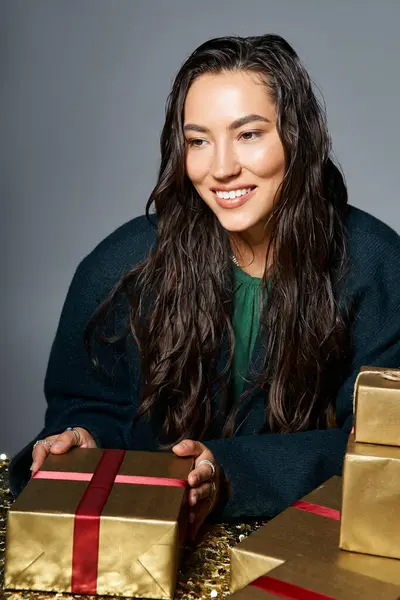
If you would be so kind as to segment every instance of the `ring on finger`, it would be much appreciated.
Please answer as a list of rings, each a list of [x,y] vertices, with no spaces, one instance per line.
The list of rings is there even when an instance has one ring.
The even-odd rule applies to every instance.
[[[80,433],[76,428],[72,427],[67,427],[66,431],[71,431],[74,435],[75,440],[74,445],[79,447],[81,439]]]
[[[210,466],[212,471],[211,477],[213,478],[215,476],[215,472],[216,472],[215,466],[210,460],[204,459],[203,459],[196,464],[196,468],[199,468],[202,464],[206,464]]]
[[[42,444],[46,445],[49,449],[50,451],[52,444],[46,439],[38,439],[34,444],[32,450],[35,449],[36,446],[40,444]]]

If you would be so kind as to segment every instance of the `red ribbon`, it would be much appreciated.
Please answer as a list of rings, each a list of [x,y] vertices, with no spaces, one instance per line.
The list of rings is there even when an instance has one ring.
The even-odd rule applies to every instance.
[[[290,507],[294,508],[322,516],[332,519],[336,520],[340,520],[340,511],[316,504],[301,500],[296,502]]]
[[[104,449],[102,456],[93,474],[92,473],[49,471],[38,471],[32,478],[39,479],[84,481],[89,482],[75,513],[74,524],[72,566],[71,594],[97,594],[98,559],[99,549],[100,518],[104,507],[115,483],[183,487],[187,487],[187,482],[183,480],[170,478],[117,475],[125,455],[125,450]]]
[[[284,582],[272,577],[267,576],[263,576],[249,584],[289,600],[337,600],[332,597],[292,584]],[[291,507],[335,520],[340,520],[340,511],[302,500],[300,500],[291,505]]]
[[[265,591],[288,600],[337,600],[337,598],[316,592],[312,590],[276,579],[268,576],[263,576],[249,584]]]

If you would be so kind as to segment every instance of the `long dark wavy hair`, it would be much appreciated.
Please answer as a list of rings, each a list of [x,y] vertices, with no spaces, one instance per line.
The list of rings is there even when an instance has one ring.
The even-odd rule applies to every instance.
[[[85,345],[91,353],[93,337],[122,295],[128,301],[129,313],[127,332],[133,335],[140,350],[143,385],[139,414],[151,417],[156,410],[162,417],[164,438],[173,443],[184,438],[203,439],[211,422],[213,385],[217,382],[222,405],[229,408],[223,432],[225,438],[233,435],[238,405],[230,406],[228,381],[234,349],[234,333],[231,322],[232,312],[231,243],[229,235],[195,189],[185,172],[185,142],[183,130],[183,113],[186,96],[193,81],[202,74],[247,71],[260,77],[277,110],[277,128],[286,156],[286,170],[268,224],[270,234],[264,284],[269,283],[267,301],[262,303],[260,325],[266,331],[262,368],[252,375],[250,388],[241,396],[239,404],[257,387],[265,391],[265,428],[274,432],[291,432],[335,426],[335,397],[340,370],[348,349],[347,324],[339,309],[337,290],[346,270],[347,258],[345,220],[347,205],[347,191],[342,175],[330,157],[331,146],[324,111],[316,97],[308,74],[293,48],[281,36],[269,34],[255,37],[223,37],[206,41],[190,55],[177,74],[167,101],[166,116],[161,138],[161,162],[157,183],[146,205],[146,216],[151,219],[150,208],[154,202],[157,221],[157,243],[144,262],[127,272],[96,311],[85,331]],[[217,373],[217,363],[223,339],[229,347],[227,367],[222,373]]]

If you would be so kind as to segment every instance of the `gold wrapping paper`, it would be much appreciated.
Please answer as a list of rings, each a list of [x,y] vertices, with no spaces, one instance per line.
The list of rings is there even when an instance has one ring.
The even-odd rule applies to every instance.
[[[186,517],[186,488],[128,484],[114,484],[103,509],[100,519],[97,594],[105,594],[153,598],[172,598],[175,590],[180,553],[179,542]],[[9,510],[7,526],[5,580],[5,588],[71,592],[73,530],[75,511],[89,482],[81,481],[61,481],[32,479]],[[152,476],[186,479],[192,467],[192,459],[181,459],[166,453],[127,452],[119,470],[120,475]],[[41,470],[93,473],[102,455],[102,449],[75,449],[64,455],[49,455]]]
[[[389,369],[374,367],[362,367],[355,383],[354,396],[355,431],[355,441],[365,443],[400,446],[400,369]]]
[[[261,526],[264,522],[255,520],[245,523],[235,523],[205,524],[201,529],[194,546],[185,546],[181,567],[178,573],[178,582],[174,600],[209,600],[213,598],[225,598],[228,594],[230,566],[230,558],[229,549]],[[8,487],[8,475],[7,471],[9,460],[5,454],[0,454],[0,590],[3,590],[4,574],[5,526],[7,513],[12,503],[12,497]],[[18,591],[5,590],[0,597],[4,600],[62,600],[80,600],[83,596],[68,594],[61,594],[52,592]],[[86,596],[87,600],[99,600],[109,598],[105,596]]]
[[[364,575],[353,573],[341,568],[334,564],[316,559],[311,559],[303,557],[299,557],[285,563],[269,572],[268,576],[283,583],[299,587],[319,594],[326,595],[329,599],[346,600],[354,600],[358,598],[365,600],[398,600],[400,590],[397,585],[378,581]],[[278,595],[251,585],[247,587],[233,594],[231,600],[276,600]],[[293,599],[301,596],[294,595],[283,586],[278,597]],[[307,598],[306,592],[303,592],[302,598]]]
[[[241,543],[231,549],[231,568],[230,591],[235,592],[276,567],[299,556],[303,556],[311,560],[320,559],[348,571],[369,576],[381,581],[385,581],[400,585],[400,562],[393,559],[387,559],[356,553],[350,553],[339,550],[340,521],[332,519],[294,508],[288,508]],[[333,477],[308,495],[302,500],[336,510],[341,509],[341,477]]]
[[[356,443],[352,434],[349,439],[344,465],[343,478],[343,503],[340,536],[340,547],[345,550],[400,559],[400,448],[389,446]],[[397,567],[400,573],[400,560]]]

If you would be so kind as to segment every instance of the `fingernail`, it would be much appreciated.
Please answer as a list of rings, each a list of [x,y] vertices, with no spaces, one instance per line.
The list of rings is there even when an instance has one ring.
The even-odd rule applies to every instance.
[[[59,449],[63,448],[64,444],[63,442],[57,442],[52,445],[52,448],[57,449]]]
[[[187,448],[186,447],[185,443],[182,442],[178,444],[177,447],[181,449]]]
[[[192,496],[191,503],[193,505],[195,505],[197,501],[197,495],[193,495],[195,496]]]
[[[198,477],[194,475],[194,476],[191,477],[191,479],[192,485],[196,485],[198,482]]]
[[[194,522],[195,518],[195,517],[194,513],[190,513],[189,518],[189,522],[192,523]]]

